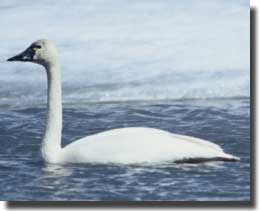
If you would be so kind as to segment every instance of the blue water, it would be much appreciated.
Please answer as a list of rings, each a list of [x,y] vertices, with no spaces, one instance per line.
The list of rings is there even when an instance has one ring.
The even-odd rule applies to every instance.
[[[65,165],[55,165],[45,164],[40,155],[41,138],[44,131],[46,109],[44,105],[20,108],[1,108],[0,113],[0,188],[0,200],[135,200],[209,201],[250,201],[250,105],[249,98],[243,99],[220,99],[198,100],[163,101],[123,102],[113,103],[64,104],[64,117],[63,144],[65,145],[78,138],[113,128],[135,126],[142,126],[160,128],[171,132],[199,137],[219,144],[225,151],[241,158],[240,162],[215,162],[196,164],[180,164],[168,163],[153,165],[103,165],[91,164]]]

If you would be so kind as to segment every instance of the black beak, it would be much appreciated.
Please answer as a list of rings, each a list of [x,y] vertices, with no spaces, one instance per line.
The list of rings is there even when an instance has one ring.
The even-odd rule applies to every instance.
[[[15,56],[8,59],[6,60],[9,61],[21,61],[23,62],[32,61],[34,55],[34,51],[30,48],[27,49],[23,52]]]

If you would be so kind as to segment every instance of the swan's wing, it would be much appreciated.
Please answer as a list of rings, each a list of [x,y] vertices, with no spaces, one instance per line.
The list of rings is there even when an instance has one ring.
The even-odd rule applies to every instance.
[[[116,129],[107,131],[80,139],[65,147],[63,151],[64,153],[64,160],[70,162],[83,162],[112,163],[123,163],[127,164],[132,163],[143,163],[147,162],[152,163],[156,163],[166,161],[178,161],[201,158],[202,159],[211,159],[219,157],[220,158],[230,159],[234,157],[223,152],[223,150],[217,145],[201,139],[180,135],[173,134],[165,131],[149,128],[124,128],[122,129]]]
[[[223,152],[223,149],[218,145],[214,143],[201,139],[189,136],[176,134],[171,134],[170,132],[170,135],[176,138],[177,138],[188,141],[189,142],[201,145],[201,146],[210,147],[221,152]]]

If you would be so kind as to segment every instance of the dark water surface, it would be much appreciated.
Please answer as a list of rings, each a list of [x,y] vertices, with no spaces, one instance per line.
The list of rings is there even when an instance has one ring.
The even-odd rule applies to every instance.
[[[40,146],[46,118],[46,111],[45,106],[26,108],[0,108],[0,192],[0,200],[167,200],[180,201],[209,200],[226,201],[233,200],[246,201],[250,200],[250,99],[230,99],[218,100],[207,100],[165,101],[121,103],[91,104],[64,104],[64,113],[63,145],[67,144],[78,138],[113,128],[135,126],[155,127],[175,133],[193,136],[212,141],[223,147],[225,151],[241,158],[241,162],[232,162],[228,163],[216,162],[197,164],[176,164],[170,163],[158,165],[104,165],[90,164],[66,165],[62,166],[45,164],[40,155]]]

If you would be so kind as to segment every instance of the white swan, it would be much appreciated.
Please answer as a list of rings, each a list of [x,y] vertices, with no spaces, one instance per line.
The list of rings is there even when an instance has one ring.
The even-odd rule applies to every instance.
[[[84,163],[88,162],[103,163],[120,163],[124,164],[141,163],[154,163],[170,161],[173,162],[189,162],[215,160],[228,161],[235,161],[240,159],[225,152],[217,145],[201,139],[171,133],[157,129],[132,127],[132,128],[115,129],[88,136],[75,141],[61,149],[62,117],[61,80],[61,73],[57,49],[50,41],[43,39],[35,42],[22,53],[7,60],[8,61],[21,61],[37,63],[41,65],[46,69],[48,81],[48,111],[47,124],[41,147],[42,155],[45,161],[51,163]]]

